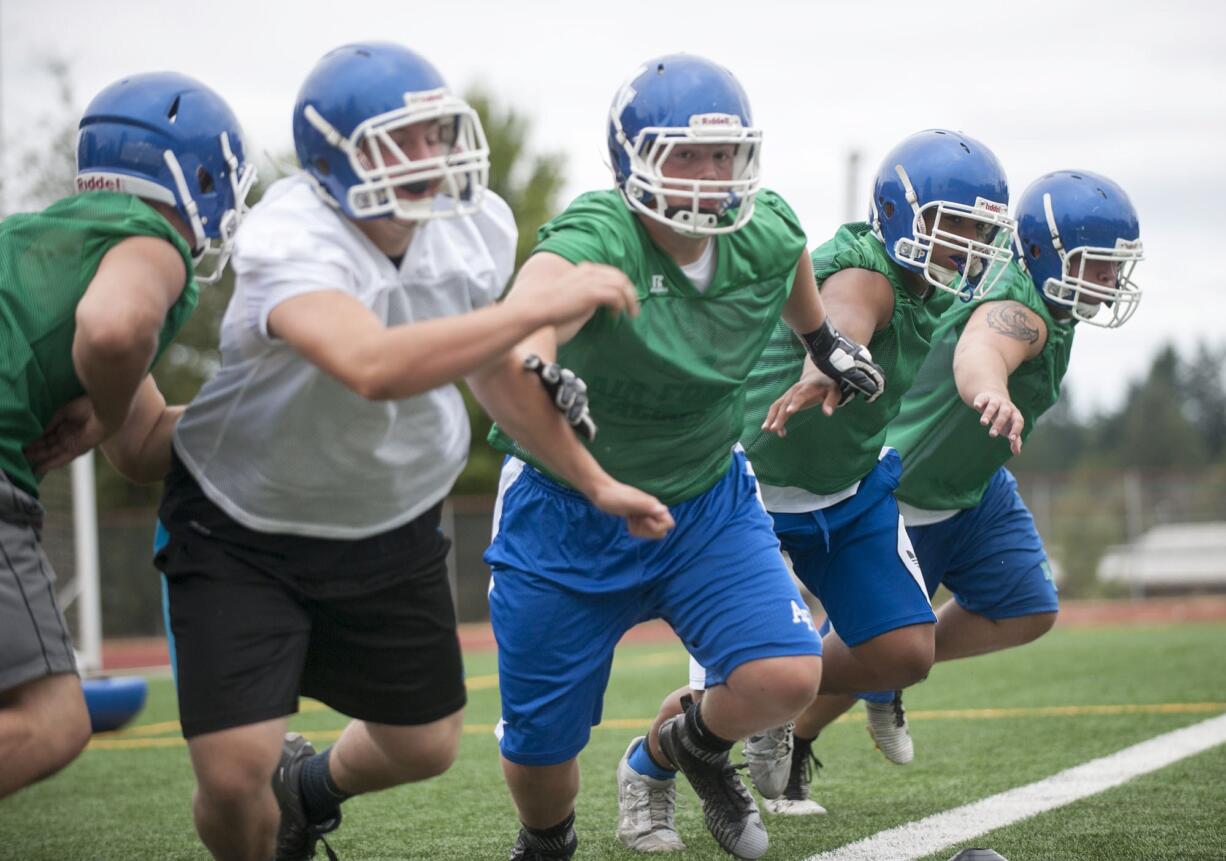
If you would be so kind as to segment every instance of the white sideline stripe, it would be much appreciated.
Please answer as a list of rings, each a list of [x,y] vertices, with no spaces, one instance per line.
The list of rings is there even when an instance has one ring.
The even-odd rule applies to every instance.
[[[1185,728],[1161,735],[1112,754],[1064,771],[1045,779],[891,829],[833,850],[811,856],[804,861],[912,861],[988,832],[1098,793],[1226,742],[1226,715],[1221,715]]]

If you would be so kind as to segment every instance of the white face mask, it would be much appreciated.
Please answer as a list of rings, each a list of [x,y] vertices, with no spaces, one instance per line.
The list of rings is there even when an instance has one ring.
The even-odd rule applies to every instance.
[[[1017,224],[1007,213],[1007,203],[978,198],[973,206],[942,200],[920,206],[907,172],[899,165],[895,167],[913,211],[912,239],[900,238],[892,249],[897,260],[917,266],[928,283],[939,289],[955,294],[966,302],[988,294],[1004,273],[1013,255],[1012,247]],[[975,227],[976,238],[967,238],[947,228],[952,217],[972,222]],[[943,266],[934,261],[938,249],[959,262],[955,268]],[[932,228],[928,228],[925,214],[932,214]],[[876,206],[874,202],[872,215],[876,220]]]
[[[360,182],[348,189],[346,205],[355,218],[391,217],[411,221],[466,215],[479,211],[489,177],[489,148],[477,113],[461,99],[443,89],[405,94],[406,106],[368,119],[359,124],[346,139],[311,105],[305,106],[304,117],[332,145],[343,151]],[[437,122],[443,135],[431,157],[414,159],[404,152],[392,134],[412,124]],[[433,184],[437,188],[433,195],[409,198],[398,195],[398,189],[416,192]],[[448,198],[449,205],[437,205],[436,197]]]
[[[633,141],[619,137],[630,162],[630,173],[622,192],[632,209],[685,235],[706,236],[730,233],[743,227],[752,218],[755,197],[760,187],[759,163],[762,134],[760,129],[743,127],[738,116],[726,114],[698,114],[691,117],[687,128],[648,127],[641,130]],[[682,145],[726,145],[734,148],[730,178],[715,180],[687,179],[665,176],[662,167],[676,147]],[[620,134],[620,121],[615,112],[611,120]],[[733,216],[720,224],[722,216],[729,211]],[[678,199],[685,202],[676,206]]]

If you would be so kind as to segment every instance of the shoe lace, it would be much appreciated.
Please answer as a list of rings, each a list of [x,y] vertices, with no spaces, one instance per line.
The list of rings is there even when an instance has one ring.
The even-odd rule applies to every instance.
[[[659,788],[643,785],[636,785],[631,787],[631,792],[635,796],[636,806],[646,808],[652,831],[663,829],[675,830],[675,823],[676,795],[674,786]]]
[[[789,779],[784,794],[790,797],[797,797],[809,787],[818,770],[824,767],[812,749],[812,742],[796,739]]]
[[[892,703],[894,718],[896,727],[901,728],[905,726],[906,722],[905,710],[902,699],[901,692],[896,690]]]

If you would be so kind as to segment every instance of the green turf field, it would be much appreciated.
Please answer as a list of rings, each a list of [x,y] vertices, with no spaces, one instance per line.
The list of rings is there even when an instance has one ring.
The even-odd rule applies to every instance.
[[[825,732],[815,748],[825,765],[813,794],[831,813],[814,818],[765,817],[772,840],[768,859],[802,859],[890,828],[1030,782],[1157,735],[1226,712],[1226,624],[1058,630],[1023,649],[935,667],[930,679],[907,693],[917,760],[906,767],[891,766],[871,747],[859,708]],[[85,859],[206,859],[193,833],[189,807],[192,779],[185,748],[178,736],[171,684],[160,679],[151,684],[151,702],[134,727],[96,740],[88,751],[63,773],[0,803],[0,858],[45,861]],[[1226,748],[1218,747],[1113,789],[963,844],[992,846],[1011,861],[1226,859]],[[517,831],[515,816],[501,777],[492,726],[499,713],[493,654],[469,655],[470,704],[460,760],[443,778],[347,802],[344,825],[332,842],[341,859],[504,859]],[[662,695],[686,680],[686,657],[679,647],[638,645],[620,650],[606,702],[605,719],[581,759],[584,785],[578,808],[581,859],[629,859],[613,835],[616,813],[615,766],[630,738],[644,730]],[[686,786],[679,793],[678,828],[691,848],[678,859],[726,859],[703,829],[698,802]],[[344,726],[341,716],[310,703],[290,724],[323,746]],[[941,861],[954,853],[953,846],[924,860]]]

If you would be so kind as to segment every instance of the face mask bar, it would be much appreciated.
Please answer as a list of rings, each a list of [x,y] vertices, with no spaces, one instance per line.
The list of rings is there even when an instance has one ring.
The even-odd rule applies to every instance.
[[[1071,317],[1086,324],[1104,328],[1120,327],[1135,313],[1141,298],[1141,288],[1131,279],[1135,266],[1144,256],[1140,240],[1117,239],[1115,248],[1082,246],[1067,251],[1063,248],[1051,203],[1051,194],[1044,194],[1044,209],[1053,245],[1061,260],[1061,279],[1047,279],[1043,286],[1044,296],[1052,302],[1068,308]],[[1109,287],[1086,278],[1087,265],[1093,262],[1104,263],[1113,267],[1116,273],[1115,286]],[[1070,271],[1076,259],[1076,275]]]
[[[930,285],[956,295],[963,301],[968,302],[987,295],[1003,275],[1013,255],[1012,247],[1017,223],[1008,215],[1005,203],[978,198],[973,206],[942,200],[929,203],[921,207],[908,176],[900,164],[896,169],[913,212],[913,239],[901,238],[896,242],[894,251],[900,261],[916,266]],[[976,238],[967,238],[944,227],[954,217],[975,223]],[[933,252],[943,248],[957,263],[954,269],[935,263]],[[933,212],[932,228],[928,228],[924,215]]]
[[[227,133],[220,134],[220,143],[235,206],[220,215],[216,238],[208,237],[204,232],[204,219],[200,216],[177,160],[169,149],[163,154],[184,202],[183,207],[190,215],[193,231],[198,240],[194,256],[196,281],[203,286],[211,285],[220,280],[232,250],[233,241],[240,222],[249,209],[246,199],[257,179],[256,168],[252,165],[241,166],[232,150]]]
[[[633,209],[685,235],[707,236],[731,233],[741,228],[752,218],[756,193],[760,189],[759,162],[762,134],[759,129],[740,127],[739,118],[726,115],[695,115],[689,128],[651,127],[642,129],[632,143],[624,138],[618,117],[614,113],[613,120],[632,169],[622,192]],[[733,166],[729,180],[704,180],[667,177],[662,172],[663,165],[677,145],[726,145],[734,147]],[[686,201],[682,206],[671,205],[667,198]],[[729,211],[734,213],[730,219],[724,217]]]
[[[304,109],[304,117],[330,144],[342,150],[361,182],[349,188],[346,201],[351,212],[358,218],[390,217],[414,221],[471,214],[479,211],[489,175],[489,150],[478,116],[469,105],[444,90],[406,95],[407,106],[366,119],[345,139],[311,104]],[[437,122],[442,135],[438,147],[447,151],[424,159],[411,159],[394,140],[393,133],[412,124]],[[435,184],[435,193],[419,199],[403,199],[396,192],[401,188],[416,190]],[[452,207],[435,207],[435,197],[442,195],[453,201]]]

